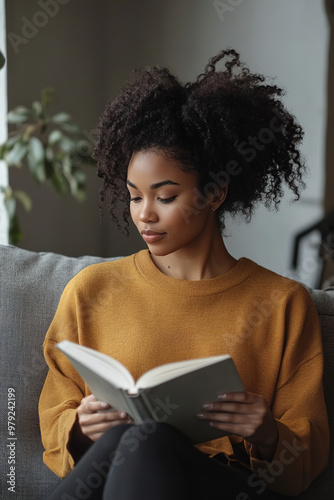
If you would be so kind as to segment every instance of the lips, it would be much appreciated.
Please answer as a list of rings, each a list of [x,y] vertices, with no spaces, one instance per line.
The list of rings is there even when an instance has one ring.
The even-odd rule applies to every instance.
[[[145,242],[150,243],[154,243],[162,239],[167,233],[160,233],[148,230],[144,230],[140,232]]]

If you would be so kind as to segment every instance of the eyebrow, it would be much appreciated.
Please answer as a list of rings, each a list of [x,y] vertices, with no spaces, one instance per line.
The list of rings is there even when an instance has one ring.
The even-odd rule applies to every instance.
[[[151,185],[149,189],[153,190],[166,185],[178,185],[180,184],[170,180],[165,180]],[[129,186],[135,189],[139,189],[130,181],[128,180],[126,181]]]

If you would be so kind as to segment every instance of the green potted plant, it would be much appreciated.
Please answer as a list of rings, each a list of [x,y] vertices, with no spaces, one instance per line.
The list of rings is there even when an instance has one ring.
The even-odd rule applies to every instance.
[[[69,194],[81,202],[86,196],[85,182],[86,176],[83,168],[84,164],[95,164],[90,154],[92,147],[90,141],[85,139],[79,126],[71,121],[71,116],[67,113],[61,112],[51,116],[48,111],[48,107],[54,96],[54,90],[50,88],[42,89],[40,101],[33,101],[31,108],[19,105],[8,113],[9,130],[7,139],[0,147],[0,158],[6,162],[9,168],[27,168],[37,183],[41,184],[45,183],[61,195]],[[4,202],[9,218],[9,242],[16,245],[22,238],[22,233],[17,212],[17,202],[21,203],[26,210],[31,210],[32,202],[27,192],[2,186],[0,190],[4,196]]]

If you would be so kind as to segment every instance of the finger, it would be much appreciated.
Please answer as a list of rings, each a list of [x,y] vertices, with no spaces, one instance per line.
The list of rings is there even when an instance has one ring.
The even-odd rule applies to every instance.
[[[235,402],[236,403],[230,402],[223,403],[219,402],[214,402],[212,403],[208,403],[202,406],[204,411],[212,411],[228,413],[235,413],[249,415],[261,413],[265,412],[265,406],[258,403],[252,404],[247,404]]]
[[[95,396],[93,394],[89,394],[91,395],[84,397],[81,401],[81,405],[84,405],[92,403],[100,403],[106,407],[110,407],[110,405],[106,402],[97,400]]]
[[[78,413],[95,413],[99,411],[105,410],[110,408],[110,405],[106,402],[86,400],[80,405],[78,409]]]
[[[82,403],[88,401],[86,402],[93,401],[97,401],[96,397],[92,394],[91,394],[87,396],[82,399],[81,402]]]
[[[88,394],[90,395],[83,398],[82,399],[80,404],[85,405],[83,404],[90,403],[98,401],[94,395],[95,394]]]
[[[102,422],[94,424],[88,425],[83,425],[82,427],[82,431],[86,434],[92,435],[93,434],[98,433],[102,433],[112,427],[117,426],[128,422],[121,420],[115,420],[111,422]]]
[[[246,392],[240,392],[224,393],[218,394],[218,398],[220,401],[229,402],[229,401],[238,402],[249,404],[251,404],[264,399],[262,396],[249,392],[244,391]]]
[[[114,426],[126,423],[130,424],[134,421],[130,418],[124,421],[122,420],[116,420],[112,422],[103,422],[95,425],[91,425],[83,426],[81,427],[83,434],[84,434],[94,441],[98,439],[109,429]]]
[[[244,425],[240,424],[236,424],[217,422],[211,422],[210,420],[209,424],[211,427],[216,428],[228,434],[231,434],[240,436],[244,438],[249,438],[253,436],[256,430],[253,426],[249,425],[249,423]]]
[[[114,410],[107,410],[109,411],[90,413],[86,413],[78,414],[79,422],[81,426],[86,425],[93,425],[104,422],[124,421],[130,417],[126,412],[122,411]]]
[[[234,424],[247,425],[248,423],[252,425],[259,425],[263,420],[257,415],[241,414],[235,413],[213,412],[202,412],[197,415],[198,419],[207,420],[212,422]]]

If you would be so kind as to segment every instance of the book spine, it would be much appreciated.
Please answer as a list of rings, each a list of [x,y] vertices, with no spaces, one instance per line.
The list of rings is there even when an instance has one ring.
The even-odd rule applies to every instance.
[[[149,409],[145,403],[145,400],[144,393],[139,392],[137,395],[128,395],[128,402],[133,412],[135,421],[136,424],[140,424],[144,422],[144,421],[148,419],[152,419],[152,415]]]
[[[152,406],[150,399],[144,390],[141,394],[142,399],[146,409],[148,417],[146,418],[154,419],[152,420],[158,421],[156,409]]]
[[[135,419],[137,418],[137,413],[131,401],[131,399],[127,391],[123,389],[119,389],[119,391],[122,397],[124,404],[122,408],[124,410],[129,414]]]

